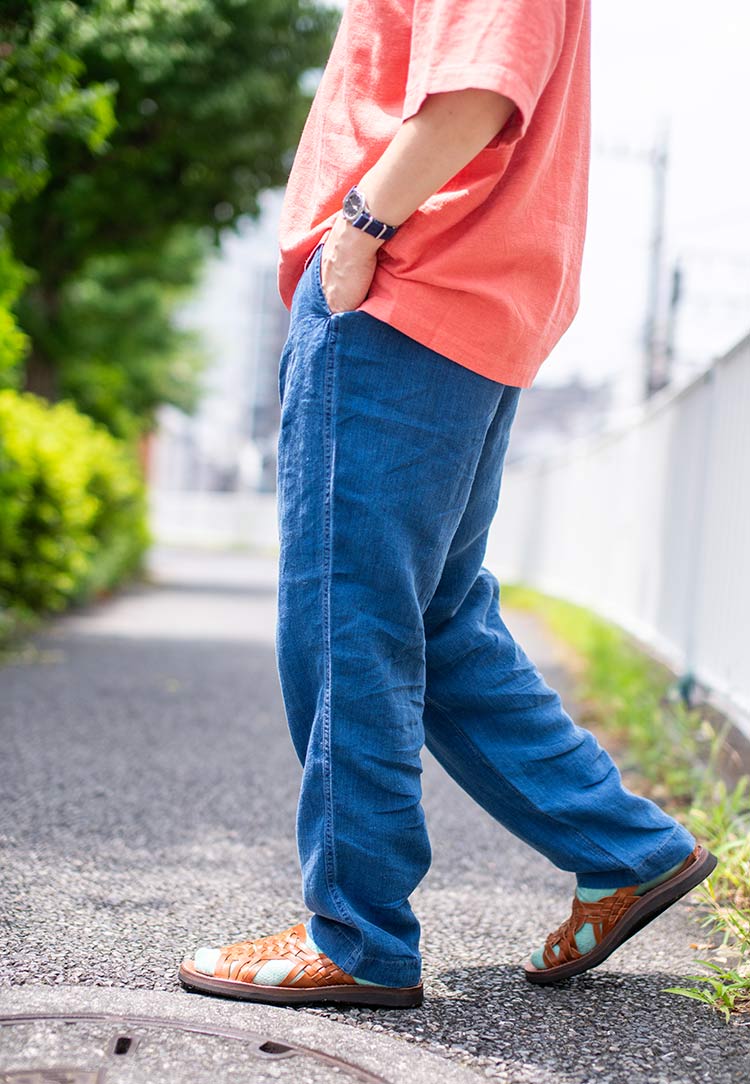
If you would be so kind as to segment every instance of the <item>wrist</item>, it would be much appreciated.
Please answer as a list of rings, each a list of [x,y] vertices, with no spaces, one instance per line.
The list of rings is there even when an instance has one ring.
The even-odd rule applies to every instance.
[[[341,216],[341,220],[343,227],[342,233],[346,243],[353,251],[370,252],[376,251],[385,243],[384,239],[375,237],[358,228]]]
[[[360,187],[370,211],[374,218],[380,221],[398,227],[402,224],[389,214],[388,204],[378,199],[377,193],[374,197],[365,189]]]
[[[385,242],[381,239],[376,238],[362,230],[355,227],[339,212],[334,221],[331,231],[334,235],[333,240],[335,247],[355,257],[360,256],[369,256],[375,253]]]
[[[346,222],[355,229],[379,241],[388,241],[394,236],[398,229],[398,225],[386,222],[373,213],[373,209],[369,204],[360,184],[354,184],[344,198],[341,213]]]
[[[400,205],[400,201],[393,190],[392,178],[383,174],[378,164],[365,174],[356,186],[362,193],[371,212],[375,217],[396,227],[400,227],[410,215],[412,208],[408,209]]]

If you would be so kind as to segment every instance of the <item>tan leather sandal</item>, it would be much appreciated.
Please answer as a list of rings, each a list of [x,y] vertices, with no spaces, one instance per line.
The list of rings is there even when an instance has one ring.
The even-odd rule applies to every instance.
[[[179,970],[179,979],[187,989],[238,999],[285,1004],[304,1004],[318,1002],[332,1002],[392,1007],[417,1007],[424,1001],[422,983],[411,987],[394,987],[358,983],[354,977],[344,972],[323,953],[312,952],[308,946],[305,925],[301,922],[277,934],[252,940],[233,943],[222,948],[212,976],[197,970],[194,960],[184,959]],[[291,970],[278,985],[254,983],[254,977],[266,963],[279,960],[292,962]]]
[[[583,902],[575,895],[571,914],[565,922],[547,938],[543,953],[544,969],[536,968],[530,960],[523,964],[527,980],[537,984],[550,984],[586,971],[596,966],[609,956],[621,945],[711,874],[717,863],[716,857],[698,843],[693,851],[673,876],[641,895],[636,895],[637,885],[619,888],[613,893],[596,902]],[[596,943],[593,949],[583,954],[577,949],[575,935],[588,922],[592,926]],[[559,946],[559,955],[554,952],[554,946]]]

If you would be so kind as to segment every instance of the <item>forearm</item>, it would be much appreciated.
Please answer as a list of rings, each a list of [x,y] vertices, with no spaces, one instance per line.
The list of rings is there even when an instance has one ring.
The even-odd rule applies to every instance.
[[[371,168],[358,185],[375,217],[390,224],[400,225],[433,194],[474,158],[501,129],[516,108],[510,99],[491,90],[472,89],[429,95],[418,112],[403,123],[375,166]]]
[[[403,123],[378,161],[358,183],[375,218],[399,227],[432,195],[473,159],[501,129],[516,107],[511,100],[493,91],[472,89],[429,95],[418,112]],[[321,262],[324,293],[332,312],[346,311],[360,305],[369,291],[377,263],[377,251],[384,242],[355,227],[339,213],[335,218],[326,240]]]

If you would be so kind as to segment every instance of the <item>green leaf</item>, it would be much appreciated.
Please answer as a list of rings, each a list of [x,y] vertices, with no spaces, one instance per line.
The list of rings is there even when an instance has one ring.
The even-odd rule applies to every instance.
[[[678,987],[671,987],[661,991],[663,992],[675,994],[703,1002],[711,1003],[712,999],[707,993],[688,988]]]

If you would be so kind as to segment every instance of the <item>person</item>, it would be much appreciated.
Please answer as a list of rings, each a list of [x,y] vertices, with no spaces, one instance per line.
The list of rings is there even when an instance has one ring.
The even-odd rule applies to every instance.
[[[586,214],[590,131],[590,0],[349,0],[301,136],[282,206],[278,284],[292,318],[279,365],[278,503],[280,551],[276,650],[285,713],[302,772],[296,827],[307,921],[219,948],[203,947],[181,964],[179,978],[192,990],[284,1004],[324,1001],[407,1007],[422,1003],[420,924],[408,900],[430,866],[431,850],[421,800],[421,751],[423,746],[490,815],[578,881],[571,914],[523,966],[531,982],[554,983],[593,967],[710,873],[716,859],[655,803],[625,790],[618,769],[593,735],[576,724],[501,619],[498,581],[483,563],[487,533],[498,503],[503,462],[517,403],[577,311]]]

